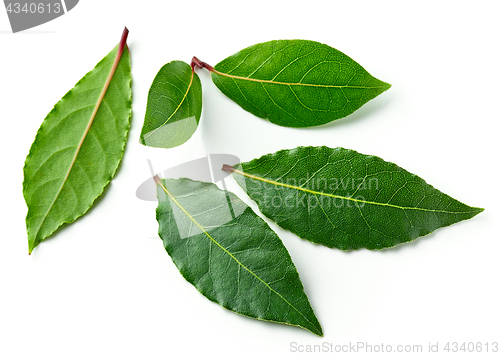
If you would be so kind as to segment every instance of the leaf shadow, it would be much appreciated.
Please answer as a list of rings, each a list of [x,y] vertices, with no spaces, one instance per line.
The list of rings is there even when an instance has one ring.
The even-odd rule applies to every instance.
[[[323,125],[312,127],[307,127],[302,129],[314,131],[317,130],[333,129],[337,129],[340,127],[352,125],[358,123],[358,121],[371,119],[369,117],[376,117],[379,112],[389,104],[393,100],[393,96],[382,93],[384,94],[370,101],[354,112],[346,117],[339,119],[333,121]]]
[[[307,336],[317,338],[318,336],[313,333],[309,330],[301,326],[293,324],[288,324],[284,322],[272,321],[274,320],[261,319],[243,314],[229,309],[221,305],[216,302],[213,303],[220,305],[221,312],[227,313],[226,317],[230,318],[234,318],[234,323],[243,316],[249,323],[254,323],[254,327],[261,332],[268,333],[281,332],[285,332],[288,334],[294,334],[298,337],[305,337]],[[201,293],[200,292],[200,296],[206,299]]]
[[[413,240],[405,242],[400,243],[397,245],[391,247],[380,249],[371,249],[361,248],[353,250],[343,250],[335,247],[331,247],[325,246],[321,244],[312,242],[313,244],[319,248],[326,248],[332,250],[339,251],[346,254],[354,254],[359,253],[363,251],[367,251],[371,253],[381,253],[385,254],[392,253],[397,253],[404,249],[410,249],[417,248],[417,245],[431,238],[435,238],[435,235],[438,234],[440,229],[436,230],[438,231],[434,231],[426,235],[418,237]],[[302,240],[309,241],[304,239]]]
[[[418,245],[431,238],[435,238],[435,234],[436,235],[440,233],[439,229],[436,231],[434,231],[426,235],[418,237],[414,240],[398,244],[398,245],[380,250],[372,251],[374,252],[387,254],[390,253],[399,253],[400,250],[405,249],[413,249],[418,247]]]

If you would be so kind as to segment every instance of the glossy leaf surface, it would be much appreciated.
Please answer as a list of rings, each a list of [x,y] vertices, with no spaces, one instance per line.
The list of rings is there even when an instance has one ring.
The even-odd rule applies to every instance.
[[[215,66],[211,74],[213,81],[220,90],[244,109],[259,117],[269,119],[272,123],[289,127],[306,127],[322,125],[350,114],[372,99],[388,89],[390,85],[375,78],[356,62],[341,52],[324,44],[305,40],[279,40],[253,45],[227,58]]]
[[[202,109],[202,90],[200,80],[198,76],[189,65],[181,61],[173,61],[162,67],[154,79],[149,92],[146,113],[140,139],[143,145],[162,148],[170,148],[178,146],[186,142],[194,133],[198,126]]]
[[[220,190],[214,184],[194,181],[185,178],[160,180],[156,178],[159,203],[156,214],[159,225],[159,234],[169,255],[185,279],[192,284],[208,299],[234,312],[254,318],[298,326],[306,329],[318,335],[322,335],[322,329],[311,307],[296,269],[286,249],[278,237],[263,220],[254,213],[251,209],[232,193]]]
[[[383,249],[414,240],[435,230],[475,216],[484,209],[470,207],[437,190],[420,178],[393,164],[376,157],[341,148],[322,147],[300,147],[270,154],[234,167],[224,166],[225,170],[233,171],[233,176],[251,198],[256,201],[262,213],[280,226],[293,232],[300,237],[319,244],[344,250],[366,249]]]
[[[93,70],[85,75],[55,106],[45,119],[39,129],[24,166],[23,192],[28,208],[26,220],[30,253],[38,244],[49,236],[63,224],[72,222],[88,210],[113,177],[122,158],[130,125],[131,109],[131,78],[130,57],[125,42],[128,31],[125,31],[121,43],[99,62]]]

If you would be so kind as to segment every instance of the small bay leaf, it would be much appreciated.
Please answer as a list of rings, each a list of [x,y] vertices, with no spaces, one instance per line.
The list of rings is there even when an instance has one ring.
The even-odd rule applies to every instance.
[[[72,222],[87,211],[101,194],[114,175],[123,155],[131,118],[131,76],[130,57],[126,41],[129,30],[125,29],[121,42],[88,73],[58,102],[44,120],[38,131],[25,162],[24,171],[23,194],[29,210],[26,219],[29,247],[29,254],[42,241],[52,234],[63,224]]]
[[[373,77],[359,64],[343,53],[327,45],[307,40],[277,40],[253,45],[225,59],[212,68],[204,63],[202,65],[211,71],[212,80],[221,91],[244,109],[259,117],[269,119],[272,123],[289,127],[308,127],[322,125],[349,115],[366,103],[388,89],[390,85]]]
[[[232,167],[225,165],[223,169],[231,172],[238,183],[257,204],[262,213],[282,227],[312,242],[344,250],[388,248],[428,234],[441,227],[448,226],[462,220],[470,219],[484,210],[468,206],[437,190],[420,178],[393,164],[376,157],[341,148],[322,147],[300,147],[289,150],[283,150]]]
[[[231,311],[253,318],[298,326],[322,336],[322,329],[311,307],[296,269],[285,247],[271,228],[234,194],[218,189],[215,184],[195,181],[186,178],[161,180],[155,177],[159,202],[156,214],[159,225],[159,234],[163,241],[166,250],[185,279],[196,287],[205,297]]]
[[[186,142],[194,133],[198,126],[202,109],[202,91],[200,79],[191,66],[181,61],[172,61],[161,68],[154,79],[149,92],[146,112],[140,140],[143,145],[162,148],[170,148],[178,146]]]

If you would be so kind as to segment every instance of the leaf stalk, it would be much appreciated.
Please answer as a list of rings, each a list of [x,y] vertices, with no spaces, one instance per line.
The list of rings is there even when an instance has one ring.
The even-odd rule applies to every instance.
[[[208,71],[213,72],[214,70],[214,68],[210,65],[205,62],[201,61],[195,56],[192,59],[191,66],[193,69],[194,72],[195,67],[201,68],[199,69],[206,68]]]

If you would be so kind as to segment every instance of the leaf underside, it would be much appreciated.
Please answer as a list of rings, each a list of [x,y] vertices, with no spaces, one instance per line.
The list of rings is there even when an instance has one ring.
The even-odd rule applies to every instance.
[[[262,213],[282,227],[312,242],[345,250],[388,248],[428,234],[437,229],[475,216],[484,209],[468,206],[437,190],[420,178],[393,164],[376,157],[341,148],[322,147],[300,147],[270,154],[234,167],[233,176],[238,183],[257,204]]]
[[[244,109],[259,117],[269,119],[272,123],[289,127],[308,127],[322,125],[349,115],[366,103],[388,89],[390,85],[375,78],[356,62],[338,50],[321,43],[304,40],[279,40],[253,45],[229,57],[217,64],[211,74],[213,81],[220,90]]]
[[[198,126],[202,109],[202,90],[199,77],[188,64],[181,61],[173,61],[163,66],[157,74],[150,88],[145,118],[140,138],[142,145],[161,148],[170,148],[178,146],[186,142],[194,133]]]
[[[126,46],[103,99],[93,120],[92,116],[114,63],[119,47],[118,45],[88,73],[58,102],[44,120],[38,131],[25,162],[24,171],[23,193],[28,207],[26,220],[30,253],[42,241],[52,234],[63,224],[72,222],[88,210],[113,177],[122,158],[130,125],[131,109],[131,73],[129,52]]]
[[[213,183],[205,183],[182,178],[177,180],[169,179],[159,181],[157,192],[159,203],[156,214],[159,225],[159,234],[169,255],[185,279],[196,287],[205,297],[231,311],[254,318],[299,326],[321,336],[322,329],[312,310],[296,269],[286,249],[279,238],[260,217],[232,193],[220,190]]]

